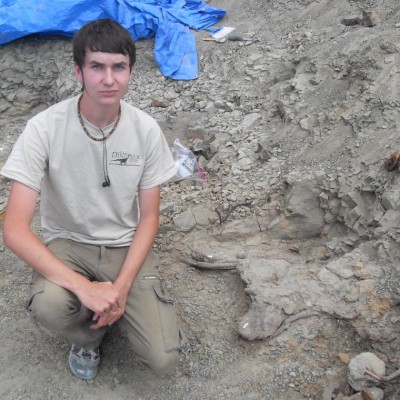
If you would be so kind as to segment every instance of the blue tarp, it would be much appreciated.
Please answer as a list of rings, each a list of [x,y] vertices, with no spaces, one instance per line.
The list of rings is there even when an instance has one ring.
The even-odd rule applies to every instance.
[[[195,37],[189,29],[200,30],[207,29],[218,22],[225,15],[225,11],[208,5],[200,0],[67,0],[0,0],[0,46],[17,39],[32,34],[59,35],[70,37],[82,26],[88,22],[101,18],[110,18],[116,20],[127,29],[135,40],[142,39],[155,38],[154,53],[156,62],[164,76],[174,79],[190,80],[198,77],[198,64]]]

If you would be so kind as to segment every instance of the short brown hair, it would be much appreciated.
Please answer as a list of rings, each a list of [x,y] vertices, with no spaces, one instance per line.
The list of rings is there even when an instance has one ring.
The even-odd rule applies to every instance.
[[[132,70],[136,60],[136,49],[134,41],[128,30],[127,30],[116,21],[109,19],[98,19],[87,24],[80,28],[75,34],[73,40],[73,54],[74,62],[81,68],[83,67],[87,50],[93,52],[99,51],[100,52],[128,55],[130,60],[129,65]]]

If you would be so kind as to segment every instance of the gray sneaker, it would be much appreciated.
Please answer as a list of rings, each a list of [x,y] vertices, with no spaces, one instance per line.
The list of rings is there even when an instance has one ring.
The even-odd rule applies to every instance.
[[[70,370],[74,376],[80,379],[87,380],[94,379],[98,373],[100,361],[100,353],[98,347],[91,350],[84,349],[76,345],[72,345],[68,358]]]

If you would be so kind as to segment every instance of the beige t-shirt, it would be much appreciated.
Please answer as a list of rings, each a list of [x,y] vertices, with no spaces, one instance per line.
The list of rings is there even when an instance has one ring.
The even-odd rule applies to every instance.
[[[0,173],[9,178],[20,182],[41,193],[40,207],[44,242],[48,242],[56,238],[65,238],[84,243],[117,247],[130,245],[139,220],[139,212],[137,202],[137,190],[150,188],[160,185],[175,175],[176,167],[168,145],[157,123],[150,116],[125,102],[121,102],[121,118],[116,129],[105,142],[92,140],[84,132],[79,121],[77,111],[77,97],[61,102],[40,113],[28,122],[24,131],[17,141],[8,160]],[[104,177],[103,154],[105,150],[107,155],[107,167],[111,185],[103,188]],[[95,133],[97,128],[85,119],[85,124],[91,133]],[[112,124],[103,130],[105,134],[114,126]]]

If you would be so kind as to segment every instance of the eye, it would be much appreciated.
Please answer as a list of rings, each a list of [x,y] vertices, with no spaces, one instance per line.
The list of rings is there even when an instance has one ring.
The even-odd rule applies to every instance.
[[[114,69],[118,71],[122,71],[127,69],[127,65],[124,63],[120,63],[122,64],[116,64],[114,67]]]

